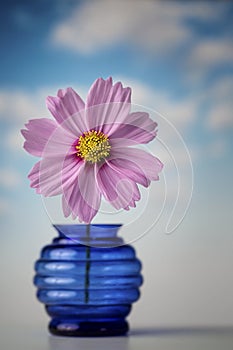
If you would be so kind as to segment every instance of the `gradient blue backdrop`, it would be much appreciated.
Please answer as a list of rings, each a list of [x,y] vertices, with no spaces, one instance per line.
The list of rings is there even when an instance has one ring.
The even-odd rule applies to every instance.
[[[168,215],[168,211],[157,226],[135,244],[144,265],[145,283],[141,299],[131,316],[133,325],[233,324],[232,225],[233,165],[232,161],[233,141],[232,135],[233,121],[233,47],[232,43],[233,27],[233,6],[231,2],[124,1],[85,1],[46,0],[30,1],[20,1],[2,2],[0,16],[1,38],[0,120],[1,126],[0,208],[1,224],[1,292],[1,324],[12,326],[20,324],[45,326],[46,318],[41,306],[36,302],[32,285],[33,263],[37,258],[41,247],[52,239],[53,231],[41,200],[28,185],[27,174],[36,160],[22,150],[22,140],[19,131],[28,119],[50,116],[44,105],[47,94],[55,95],[58,88],[73,86],[84,99],[91,83],[97,78],[110,76],[132,87],[134,103],[156,110],[165,116],[180,132],[191,154],[194,172],[194,188],[191,206],[183,222],[171,236],[163,234]],[[175,199],[171,161],[166,153],[155,143],[152,149],[165,164],[165,173],[170,184],[168,195],[172,205]],[[187,158],[183,159],[183,149],[177,149],[176,138],[167,134],[164,128],[159,135],[164,140],[170,139],[170,143],[176,152],[176,160],[181,170],[185,174]],[[145,227],[152,214],[148,208],[141,218],[141,226]],[[155,207],[161,199],[158,186],[153,189]],[[187,183],[181,183],[184,189]],[[130,224],[125,231],[130,231]]]

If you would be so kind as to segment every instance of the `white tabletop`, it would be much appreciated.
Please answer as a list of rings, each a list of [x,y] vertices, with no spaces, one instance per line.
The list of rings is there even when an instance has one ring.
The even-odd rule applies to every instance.
[[[39,327],[35,328],[34,326],[30,327],[21,325],[15,329],[11,328],[1,329],[0,348],[2,350],[67,350],[102,350],[106,349],[117,350],[188,350],[233,350],[233,328],[188,327],[154,328],[136,328],[130,331],[129,335],[124,337],[87,338],[70,338],[53,336],[48,334],[47,330]]]

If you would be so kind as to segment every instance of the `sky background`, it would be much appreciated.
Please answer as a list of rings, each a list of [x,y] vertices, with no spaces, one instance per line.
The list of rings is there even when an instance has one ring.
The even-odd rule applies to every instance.
[[[36,302],[32,285],[33,263],[38,257],[40,249],[52,239],[55,234],[50,222],[62,221],[58,200],[45,202],[51,218],[46,213],[42,200],[29,186],[27,175],[36,160],[21,149],[23,141],[19,131],[28,119],[50,116],[45,106],[46,95],[55,95],[58,89],[72,86],[84,99],[92,82],[99,77],[112,76],[114,80],[132,88],[132,102],[140,109],[150,110],[152,118],[159,123],[159,139],[148,146],[150,151],[159,157],[165,165],[160,183],[153,184],[149,192],[144,191],[142,203],[128,214],[120,213],[113,218],[126,224],[122,232],[128,240],[135,239],[152,225],[159,214],[164,198],[166,180],[167,192],[164,210],[158,223],[141,239],[134,243],[139,257],[143,261],[145,282],[141,298],[130,317],[132,325],[233,324],[232,224],[233,172],[232,152],[233,148],[233,41],[233,3],[229,1],[194,2],[160,1],[81,1],[61,0],[13,1],[1,3],[0,22],[1,38],[0,92],[1,154],[0,179],[1,253],[3,264],[1,268],[2,283],[1,316],[3,324],[16,325],[19,320],[14,314],[25,314],[21,323],[45,325],[47,319],[41,306]],[[192,167],[194,176],[192,201],[181,225],[170,236],[164,232],[177,196],[178,177],[173,157],[179,170],[181,188],[177,207],[173,217],[173,227],[180,221],[187,206],[192,188]],[[187,153],[179,134],[190,152],[192,162],[191,166]],[[104,222],[104,216],[99,215],[94,222]]]

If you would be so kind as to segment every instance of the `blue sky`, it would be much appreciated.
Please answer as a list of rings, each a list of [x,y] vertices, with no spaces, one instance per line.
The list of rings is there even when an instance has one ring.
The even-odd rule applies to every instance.
[[[232,28],[233,4],[225,2],[213,3],[207,2],[167,2],[137,1],[133,7],[131,1],[122,2],[106,1],[48,1],[41,0],[34,3],[27,1],[12,1],[4,4],[1,13],[1,73],[0,92],[1,104],[0,108],[1,118],[2,168],[0,175],[3,209],[5,200],[11,205],[11,196],[16,196],[21,182],[25,183],[25,173],[33,163],[32,159],[21,151],[22,140],[17,132],[29,118],[49,116],[44,103],[47,94],[55,94],[57,89],[69,86],[75,87],[84,99],[90,85],[99,76],[105,77],[111,76],[132,87],[134,103],[156,110],[173,123],[182,136],[192,156],[197,188],[207,196],[215,196],[206,186],[211,184],[215,190],[225,194],[227,202],[232,171],[231,153],[232,149],[232,131],[233,121],[232,112],[233,63]],[[176,141],[171,134],[169,143],[176,151]],[[161,139],[167,142],[166,127],[160,134]],[[23,193],[28,191],[25,187],[21,187]],[[16,188],[11,190],[15,183]],[[166,156],[164,160],[166,166]]]
[[[229,280],[225,291],[220,289],[223,281],[215,284],[215,275],[207,279],[204,271],[209,271],[209,265],[219,270],[219,282],[228,266],[232,266],[232,208],[233,188],[232,184],[233,170],[232,158],[233,144],[232,132],[233,126],[233,47],[232,43],[233,27],[233,6],[232,2],[166,1],[78,1],[58,0],[14,1],[1,3],[0,21],[1,41],[0,117],[1,129],[0,139],[1,149],[0,182],[0,214],[4,243],[2,251],[3,257],[12,257],[12,266],[9,265],[9,272],[14,273],[14,262],[20,261],[27,272],[40,248],[54,235],[41,199],[29,186],[27,175],[36,160],[22,150],[22,139],[19,132],[28,119],[50,116],[45,106],[46,95],[55,95],[58,89],[73,86],[85,100],[89,86],[99,77],[113,76],[115,81],[119,80],[133,89],[133,103],[151,109],[151,116],[159,123],[159,139],[171,149],[181,176],[181,191],[175,221],[180,219],[189,199],[191,183],[191,169],[187,155],[174,129],[169,126],[170,121],[181,135],[191,154],[194,176],[194,187],[191,205],[183,222],[169,239],[163,233],[177,194],[177,175],[172,159],[160,142],[156,141],[148,148],[165,163],[163,178],[150,189],[148,207],[146,196],[136,210],[116,218],[126,222],[125,236],[130,239],[133,229],[145,230],[159,211],[164,195],[164,177],[167,181],[168,199],[160,224],[153,229],[150,235],[139,242],[146,273],[153,253],[153,247],[157,247],[158,260],[164,255],[176,271],[176,287],[185,275],[191,288],[186,290],[187,303],[186,311],[193,315],[193,321],[217,319],[222,306],[226,309],[223,319],[233,322],[230,304],[232,297],[232,284]],[[215,289],[221,297],[225,293],[222,305],[203,294],[203,307],[195,297],[195,288],[191,289],[193,275],[204,290]],[[61,214],[57,206],[48,202],[46,206],[54,220],[61,220]],[[182,305],[184,299],[182,295],[178,301],[174,299],[171,307],[176,316],[176,306]],[[161,290],[161,312],[166,322],[165,301]],[[167,281],[174,281],[174,272],[171,267],[166,271]],[[153,300],[153,286],[146,291],[148,300]],[[27,293],[23,301],[26,305],[31,292]],[[181,315],[180,322],[186,321],[185,314]],[[200,266],[195,265],[197,255]],[[161,286],[164,281],[160,272]],[[161,113],[163,118],[153,111]]]

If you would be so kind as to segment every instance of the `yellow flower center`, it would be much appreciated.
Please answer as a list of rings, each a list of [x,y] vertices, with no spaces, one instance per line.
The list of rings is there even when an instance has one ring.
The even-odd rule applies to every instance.
[[[100,131],[91,130],[91,131],[86,132],[85,131],[83,135],[79,137],[78,142],[76,146],[77,152],[77,156],[78,156],[85,159],[85,160],[89,162],[94,163],[98,162],[109,156],[111,147],[109,143],[108,136],[103,133]]]

